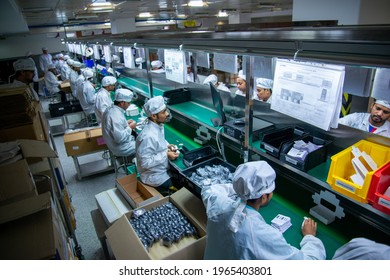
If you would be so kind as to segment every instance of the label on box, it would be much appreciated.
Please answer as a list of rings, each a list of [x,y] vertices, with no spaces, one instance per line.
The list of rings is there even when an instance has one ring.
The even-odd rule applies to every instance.
[[[291,157],[286,156],[285,160],[290,163],[296,165],[297,165],[298,161],[290,158]]]
[[[388,208],[390,209],[390,201],[382,198],[381,196],[378,201],[378,204]]]
[[[274,151],[274,148],[273,147],[266,144],[264,144],[264,148],[269,151],[272,152]]]
[[[343,182],[338,180],[336,180],[335,183],[335,185],[343,188],[354,193],[355,193],[355,189],[356,191],[355,187],[354,187]]]
[[[72,149],[75,150],[79,150],[79,146],[72,146]]]

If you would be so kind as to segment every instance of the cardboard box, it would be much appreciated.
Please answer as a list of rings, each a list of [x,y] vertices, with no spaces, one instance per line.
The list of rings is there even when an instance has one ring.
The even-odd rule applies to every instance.
[[[102,192],[95,195],[95,198],[99,209],[108,227],[123,215],[131,211],[132,209],[131,207],[124,198],[121,194],[118,189],[114,188]]]
[[[82,155],[85,154],[108,149],[106,145],[102,136],[102,131],[100,127],[98,128],[90,128],[83,130],[74,132],[66,133],[64,136],[64,142],[66,151],[68,156]]]
[[[170,201],[180,210],[182,214],[186,216],[198,232],[199,238],[183,243],[186,240],[182,240],[169,248],[164,246],[157,242],[149,249],[157,251],[163,251],[164,257],[156,257],[152,252],[148,252],[142,244],[137,234],[134,230],[129,221],[134,211],[132,211],[118,219],[105,233],[106,237],[116,259],[120,260],[163,259],[187,259],[192,260],[203,259],[204,252],[206,241],[206,227],[207,219],[203,202],[196,197],[186,189],[183,188],[178,191],[169,197],[165,197],[159,200],[144,206],[144,209],[149,210]]]
[[[4,206],[0,208],[0,259],[16,260],[17,259],[29,260],[44,259],[68,259],[69,255],[66,232],[58,217],[58,214],[49,192],[35,197],[32,197],[10,204]]]
[[[116,179],[116,186],[123,196],[127,201],[134,209],[140,207],[157,200],[163,197],[155,188],[145,185],[137,180],[136,174],[132,174]]]
[[[23,159],[18,161],[0,166],[0,202],[2,203],[6,201],[10,202],[31,196],[36,196],[37,194],[36,188],[29,164],[35,163],[37,159],[42,159],[42,157],[56,157],[56,154],[46,142],[42,141],[21,139],[17,141],[21,149]]]

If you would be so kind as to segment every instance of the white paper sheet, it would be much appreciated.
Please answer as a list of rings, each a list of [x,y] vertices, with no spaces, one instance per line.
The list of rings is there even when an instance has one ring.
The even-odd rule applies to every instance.
[[[345,67],[343,66],[315,63],[301,62],[290,60],[278,59],[276,65],[272,98],[271,109],[275,110],[325,130],[329,130],[330,127],[337,127],[338,118],[341,106],[341,97],[345,73]]]

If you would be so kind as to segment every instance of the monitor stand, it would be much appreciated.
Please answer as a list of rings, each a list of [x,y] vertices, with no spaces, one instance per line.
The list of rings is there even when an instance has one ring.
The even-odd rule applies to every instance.
[[[223,125],[223,124],[220,118],[211,118],[211,121],[214,127],[217,127]]]

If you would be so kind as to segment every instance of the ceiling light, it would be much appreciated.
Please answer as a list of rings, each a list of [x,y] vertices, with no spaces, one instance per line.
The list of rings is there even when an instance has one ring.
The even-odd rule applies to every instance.
[[[193,7],[203,7],[201,6],[205,5],[203,1],[199,0],[191,0],[190,2],[189,0],[188,6]]]
[[[144,18],[153,16],[148,12],[142,12],[144,13],[140,13],[139,16],[140,17]]]
[[[217,16],[220,17],[227,17],[229,15],[228,12],[221,10],[220,10]]]

